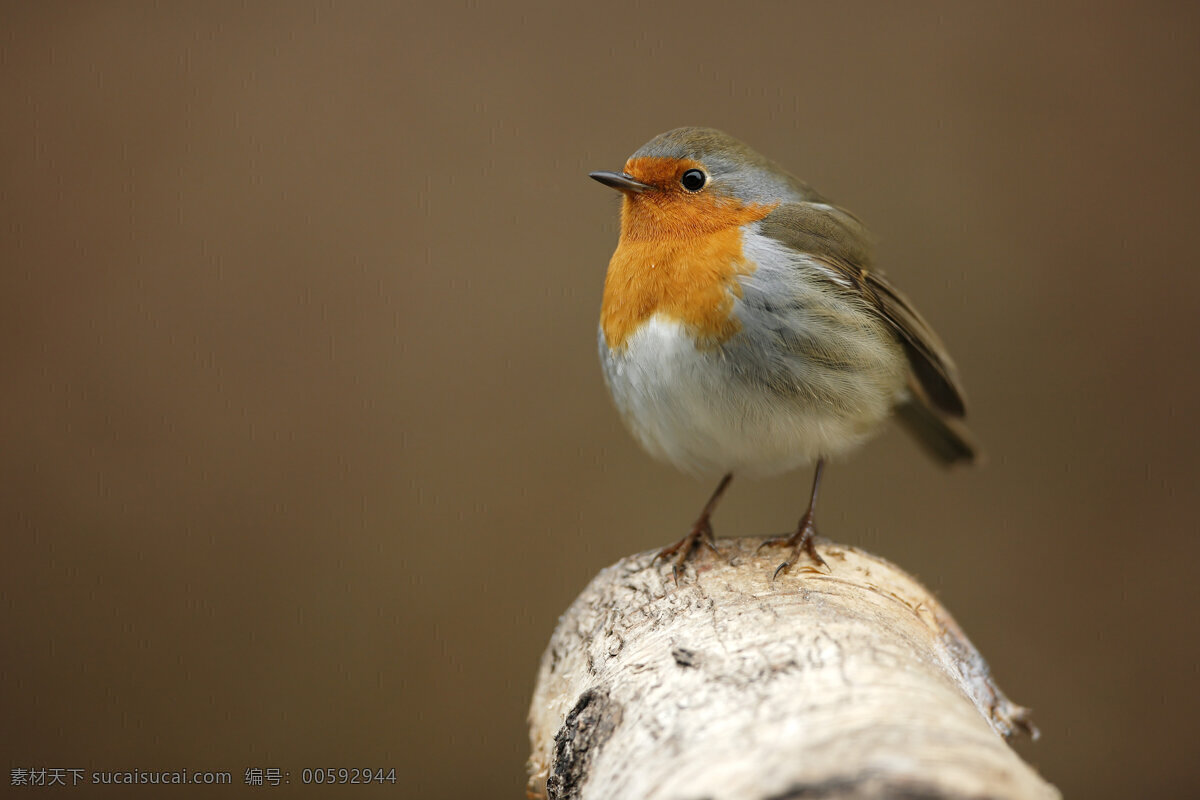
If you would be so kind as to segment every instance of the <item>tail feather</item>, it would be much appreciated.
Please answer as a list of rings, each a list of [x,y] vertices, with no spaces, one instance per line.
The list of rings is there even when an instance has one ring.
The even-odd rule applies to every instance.
[[[981,459],[981,451],[964,425],[956,420],[948,419],[922,402],[918,397],[896,408],[899,421],[924,449],[946,466],[961,462],[975,463]]]

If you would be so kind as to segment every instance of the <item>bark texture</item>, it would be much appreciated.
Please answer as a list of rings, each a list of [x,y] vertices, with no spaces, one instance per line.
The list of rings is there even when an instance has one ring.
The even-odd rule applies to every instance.
[[[668,566],[650,564],[653,552],[629,557],[600,572],[562,617],[542,659],[531,709],[530,796],[551,799],[785,800],[789,798],[1056,798],[1060,795],[1009,748],[1004,739],[1020,733],[1036,735],[1027,710],[1009,701],[992,680],[986,663],[940,603],[913,578],[886,561],[853,548],[823,542],[818,546],[831,571],[798,566],[772,582],[771,574],[784,553],[776,549],[754,554],[760,539],[720,540],[727,561],[699,552],[676,586]]]

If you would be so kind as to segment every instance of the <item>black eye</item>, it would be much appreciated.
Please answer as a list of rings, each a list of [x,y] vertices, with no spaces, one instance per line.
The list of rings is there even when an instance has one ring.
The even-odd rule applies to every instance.
[[[690,169],[681,175],[681,183],[686,190],[693,192],[698,191],[704,187],[707,177],[704,172],[698,169]]]

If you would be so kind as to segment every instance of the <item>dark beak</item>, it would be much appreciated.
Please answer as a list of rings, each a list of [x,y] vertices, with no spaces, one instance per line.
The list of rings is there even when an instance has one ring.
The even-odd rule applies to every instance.
[[[606,171],[590,172],[591,178],[605,185],[623,192],[641,193],[653,187],[636,180],[628,174]]]

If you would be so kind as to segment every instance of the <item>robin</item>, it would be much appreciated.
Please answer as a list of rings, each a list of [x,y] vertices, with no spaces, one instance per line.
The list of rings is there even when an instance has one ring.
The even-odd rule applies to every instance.
[[[743,143],[715,129],[686,127],[660,134],[634,153],[620,172],[593,172],[590,177],[623,193],[620,239],[606,274],[599,330],[599,350],[607,385],[624,422],[648,453],[696,476],[723,476],[689,533],[657,555],[672,562],[675,575],[698,544],[716,551],[710,517],[734,475],[768,476],[816,463],[809,505],[793,534],[763,543],[791,548],[774,577],[805,554],[825,566],[815,547],[815,506],[825,463],[863,444],[892,413],[936,459],[947,464],[975,461],[977,451],[960,419],[965,415],[964,393],[945,346],[912,305],[871,263],[872,239],[861,221]]]

